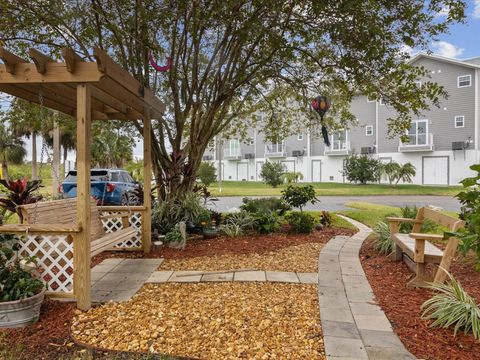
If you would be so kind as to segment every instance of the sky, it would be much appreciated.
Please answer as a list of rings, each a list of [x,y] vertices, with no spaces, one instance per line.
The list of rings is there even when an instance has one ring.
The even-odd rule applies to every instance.
[[[480,56],[480,0],[467,0],[468,8],[467,6],[465,23],[452,25],[448,33],[442,35],[430,44],[430,50],[435,54],[446,57],[460,59],[466,59]],[[138,141],[137,145],[134,150],[134,158],[142,158],[143,154],[142,146],[142,142]],[[7,108],[9,102],[6,96],[0,93],[0,107]],[[31,161],[31,144],[27,139],[26,141],[28,152],[27,159]],[[419,51],[413,49],[405,48],[405,50],[411,52],[412,55]],[[76,158],[73,152],[67,157],[72,161]],[[440,12],[438,15],[439,18],[446,16],[445,12]],[[38,154],[40,154],[41,144],[41,139],[38,143]]]

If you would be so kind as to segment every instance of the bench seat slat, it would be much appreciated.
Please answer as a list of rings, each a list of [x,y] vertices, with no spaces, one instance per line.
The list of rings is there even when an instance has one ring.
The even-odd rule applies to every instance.
[[[91,251],[92,257],[112,247],[117,244],[129,239],[136,234],[137,230],[131,227],[119,230],[118,230],[103,237],[99,239],[92,241],[91,247]]]
[[[396,241],[396,243],[410,258],[414,259],[415,247],[415,239],[411,238],[408,234],[396,233],[391,235]],[[434,245],[427,241],[425,243],[425,262],[429,263],[440,264],[441,260],[443,256],[443,251],[438,248]]]

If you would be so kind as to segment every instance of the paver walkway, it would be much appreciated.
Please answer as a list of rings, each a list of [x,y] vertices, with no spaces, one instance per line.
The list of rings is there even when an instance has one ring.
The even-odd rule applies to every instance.
[[[157,271],[153,273],[147,281],[147,283],[183,282],[229,282],[233,281],[244,282],[276,282],[293,283],[316,284],[318,280],[318,273],[312,273],[283,272],[271,271],[260,271],[256,270],[240,271],[230,271],[226,270],[224,271]]]
[[[393,331],[390,323],[380,307],[376,303],[374,295],[363,270],[359,257],[359,251],[363,242],[371,232],[371,229],[360,223],[351,219],[343,217],[358,228],[359,232],[351,237],[338,236],[328,242],[321,251],[319,258],[319,279],[318,288],[321,322],[324,338],[325,351],[328,360],[347,360],[360,359],[391,360],[416,359],[406,349]]]
[[[128,300],[138,291],[151,275],[160,265],[164,259],[133,259],[109,258],[93,268],[91,273],[92,295],[92,302],[96,303],[112,301],[124,301]]]

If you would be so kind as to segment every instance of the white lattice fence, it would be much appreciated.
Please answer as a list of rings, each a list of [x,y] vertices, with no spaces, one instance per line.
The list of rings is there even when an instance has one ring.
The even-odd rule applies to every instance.
[[[141,232],[142,220],[142,212],[132,212],[129,216],[129,222],[130,226],[135,228],[138,230],[133,237],[115,245],[114,247],[119,248],[134,248],[142,246],[142,236]],[[122,216],[125,216],[125,212],[117,212],[105,211],[100,214],[103,216],[109,215],[108,219],[103,218],[102,221],[103,226],[106,233],[110,233],[114,232],[123,228],[122,221]]]
[[[41,271],[41,278],[47,285],[47,291],[73,293],[73,237],[69,234],[52,234],[42,233],[40,234],[29,234],[23,237],[20,252],[22,256],[36,257],[36,261]]]

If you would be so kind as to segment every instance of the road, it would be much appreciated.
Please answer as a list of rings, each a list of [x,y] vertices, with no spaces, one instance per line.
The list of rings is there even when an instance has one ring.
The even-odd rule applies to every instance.
[[[320,203],[314,204],[308,204],[304,209],[313,210],[325,210],[332,211],[348,209],[344,204],[348,202],[365,202],[383,205],[398,206],[398,207],[407,205],[420,207],[428,205],[433,205],[449,211],[458,211],[460,207],[459,201],[452,197],[442,196],[422,196],[412,195],[410,196],[320,196]],[[232,208],[237,208],[242,205],[242,197],[221,197],[212,208],[218,211],[227,211]]]

